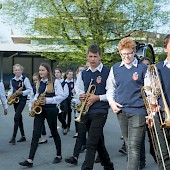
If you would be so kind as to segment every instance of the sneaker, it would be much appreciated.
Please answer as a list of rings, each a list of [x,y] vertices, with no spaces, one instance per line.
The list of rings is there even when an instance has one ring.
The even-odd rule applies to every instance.
[[[28,167],[32,167],[33,165],[33,163],[31,163],[26,160],[23,162],[19,162],[19,165]]]
[[[78,133],[76,133],[73,137],[73,138],[77,138],[78,137]]]
[[[52,163],[54,164],[59,163],[61,162],[62,158],[62,156],[59,157],[58,155],[57,157],[55,157]]]
[[[65,161],[65,162],[75,165],[77,165],[78,161],[75,157],[68,157],[70,158],[66,158]]]
[[[23,135],[19,140],[16,141],[18,142],[22,142],[26,141],[26,139]]]
[[[43,139],[39,141],[39,144],[43,144],[48,142],[48,140],[47,139]]]
[[[11,144],[15,145],[16,143],[16,142],[15,138],[13,138],[8,142]]]

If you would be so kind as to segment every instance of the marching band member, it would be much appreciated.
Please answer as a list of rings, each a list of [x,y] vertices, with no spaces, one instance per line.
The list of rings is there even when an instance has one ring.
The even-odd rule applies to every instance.
[[[162,88],[165,98],[167,104],[170,109],[170,86],[170,79],[169,75],[170,71],[170,34],[169,34],[164,38],[164,42],[163,46],[164,50],[167,54],[167,56],[165,60],[160,62],[157,64],[156,65],[157,68],[159,73],[159,76]],[[170,135],[169,137],[170,131],[170,127],[167,127],[165,130],[165,134],[164,136],[163,129],[161,126],[161,124],[159,116],[155,115],[154,118],[154,120],[156,127],[157,132],[159,136],[159,141],[162,152],[163,160],[162,160],[160,152],[156,153],[157,155],[158,153],[158,165],[160,170],[169,170],[170,168],[170,154],[167,148],[167,146],[165,140],[165,136],[166,135],[168,142],[169,145],[170,143]],[[166,112],[164,103],[162,97],[159,97],[157,102],[153,96],[151,98],[150,104],[151,103],[153,113],[154,112],[160,112],[163,119],[164,122]],[[149,77],[148,75],[145,80],[147,86],[150,85]],[[152,120],[149,116],[149,121],[153,121]],[[158,84],[157,81],[156,84]]]
[[[67,128],[68,132],[70,130],[71,120],[71,115],[72,111],[71,106],[71,102],[73,95],[74,83],[73,76],[73,72],[71,70],[67,70],[67,72],[65,74],[64,81],[62,82],[62,86],[64,87],[66,83],[68,86],[69,90],[69,94],[65,101],[64,102],[64,114],[63,116],[66,122],[66,116],[67,118]]]
[[[18,128],[19,127],[21,134],[21,138],[16,142],[21,142],[26,141],[23,124],[22,116],[22,112],[26,104],[27,99],[27,95],[31,93],[32,91],[32,87],[28,78],[22,75],[22,74],[24,70],[23,66],[22,66],[19,64],[15,64],[13,67],[13,72],[15,76],[14,77],[10,82],[10,89],[8,92],[8,96],[7,100],[9,100],[12,95],[16,93],[18,93],[17,94],[19,98],[19,101],[20,102],[12,104],[14,105],[15,114],[14,119],[14,126],[12,139],[8,142],[15,145],[16,141],[15,139],[17,134]]]
[[[110,71],[106,87],[107,91],[106,96],[113,111],[113,112],[117,114],[118,119],[128,152],[128,161],[127,170],[138,170],[139,164],[140,148],[145,128],[145,118],[146,112],[143,100],[141,94],[141,89],[144,84],[144,78],[147,70],[147,66],[142,63],[138,63],[138,61],[135,57],[136,49],[136,43],[130,38],[128,37],[123,39],[119,42],[118,47],[119,51],[122,61],[114,64]]]
[[[4,110],[4,115],[7,115],[8,111],[7,108],[8,110],[7,99],[6,98],[4,85],[1,81],[0,83],[0,96],[1,102],[3,106]]]
[[[81,117],[81,122],[78,128],[78,135],[74,149],[73,157],[65,159],[66,162],[72,164],[76,165],[78,161],[78,158],[82,144],[86,135],[86,131],[88,131],[88,135],[86,143],[86,153],[85,160],[82,165],[81,170],[92,170],[94,165],[96,150],[98,151],[99,156],[101,160],[101,164],[105,170],[113,170],[113,164],[110,160],[109,155],[105,147],[104,141],[103,128],[105,124],[107,117],[109,105],[106,101],[106,97],[105,95],[106,91],[105,87],[107,78],[109,73],[109,69],[100,62],[102,57],[100,47],[93,45],[89,47],[86,58],[89,63],[89,67],[80,74],[77,78],[77,89],[76,93],[77,93],[81,101],[84,101],[86,97],[86,93],[88,89],[91,81],[96,87],[96,90],[94,94],[90,94],[90,95],[87,99],[86,105],[90,107],[87,113]]]
[[[65,99],[63,94],[63,90],[61,84],[58,80],[53,81],[52,71],[50,66],[46,63],[41,63],[39,67],[39,75],[37,85],[37,92],[33,100],[33,104],[32,109],[36,103],[37,100],[42,108],[42,112],[39,114],[35,114],[33,132],[31,146],[29,155],[28,159],[24,161],[19,163],[22,166],[32,167],[33,165],[33,160],[38,146],[38,142],[41,135],[42,127],[45,119],[46,119],[50,129],[52,136],[53,137],[56,149],[56,156],[53,161],[53,163],[58,163],[62,160],[61,147],[61,140],[57,130],[57,118],[58,110],[56,106],[56,104],[60,103]],[[44,96],[45,94],[45,97],[41,97]]]
[[[69,94],[69,90],[68,85],[67,83],[63,83],[64,81],[64,79],[62,79],[62,73],[61,69],[57,68],[55,68],[54,72],[55,78],[59,80],[63,88],[63,90],[65,98],[67,98]],[[66,135],[68,132],[68,130],[66,122],[64,118],[63,117],[64,111],[63,113],[64,109],[64,104],[65,100],[58,105],[58,106],[60,113],[59,111],[58,118],[60,122],[61,122],[63,131],[63,135]]]
[[[34,73],[32,78],[33,80],[33,93],[31,97],[30,98],[29,107],[29,111],[31,111],[32,103],[32,98],[33,100],[35,93],[36,95],[36,85],[38,81],[39,73],[37,72],[35,73]],[[46,134],[45,122],[44,120],[44,124],[42,128],[41,137],[39,141],[39,144],[43,144],[48,142]]]

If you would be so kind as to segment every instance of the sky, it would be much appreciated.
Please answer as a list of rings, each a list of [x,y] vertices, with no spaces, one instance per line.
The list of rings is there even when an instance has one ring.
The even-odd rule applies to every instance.
[[[13,31],[15,35],[21,35],[24,33],[18,29],[14,26],[9,26],[9,24],[4,22],[3,19],[3,15],[0,9],[0,43],[12,43],[11,36],[11,31]],[[170,33],[170,22],[168,22],[168,23],[158,28],[156,28],[152,30],[151,31],[159,33],[167,34]],[[160,9],[164,11],[169,11],[170,13],[170,0],[163,0],[165,1],[159,0],[163,2],[159,3],[160,7]],[[4,0],[0,0],[0,3],[3,3]],[[169,19],[170,21],[170,16]]]

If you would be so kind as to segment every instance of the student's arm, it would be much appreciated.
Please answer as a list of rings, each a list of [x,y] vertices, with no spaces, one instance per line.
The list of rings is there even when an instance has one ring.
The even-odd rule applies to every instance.
[[[65,97],[62,86],[59,80],[56,79],[54,84],[55,92],[55,96],[53,97],[46,97],[46,104],[60,104],[65,98]]]
[[[24,83],[26,90],[22,91],[22,95],[25,96],[26,96],[32,93],[33,90],[29,80],[27,77],[24,79]]]
[[[113,72],[113,68],[111,68],[106,84],[106,91],[107,89],[106,95],[107,101],[108,99],[109,104],[111,107],[113,111],[114,112],[116,113],[120,111],[121,109],[119,108],[123,106],[121,105],[115,101],[115,95],[116,85],[115,78]]]
[[[7,107],[8,109],[7,101],[6,97],[5,92],[4,84],[2,83],[0,83],[0,97],[4,110],[4,115],[8,114],[7,113]]]

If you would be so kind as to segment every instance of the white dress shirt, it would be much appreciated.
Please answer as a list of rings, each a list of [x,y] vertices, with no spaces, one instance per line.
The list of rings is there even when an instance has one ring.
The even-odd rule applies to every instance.
[[[69,90],[68,85],[66,82],[63,88],[63,92],[66,99],[67,98],[69,94]],[[65,80],[63,79],[58,79],[60,82],[61,83]]]
[[[55,96],[51,97],[46,97],[46,104],[60,104],[65,98],[65,97],[62,86],[59,80],[56,79],[54,83]],[[36,101],[38,99],[39,93],[36,93],[34,97],[33,101]],[[42,81],[45,82],[47,82],[47,80]]]
[[[85,94],[84,85],[84,83],[82,79],[82,72],[80,72],[77,77],[77,80],[75,84],[75,91],[77,96],[78,96],[79,98],[80,94]],[[101,63],[94,69],[93,70],[90,66],[86,71],[91,70],[93,72],[97,71],[101,72],[103,67],[103,64]],[[99,95],[100,101],[106,101],[107,99],[106,98],[106,94],[102,94],[104,95]]]
[[[106,97],[110,105],[114,100],[115,102],[115,96],[116,84],[114,75],[113,71],[113,67],[112,66],[106,83],[106,88],[107,92],[106,93]],[[123,65],[128,69],[129,69],[133,66],[137,67],[138,63],[138,60],[135,58],[132,63],[128,64],[128,65],[126,64],[122,61],[119,67],[122,67]]]
[[[24,82],[23,82],[25,86],[26,89],[21,92],[23,92],[22,96],[26,96],[32,93],[33,89],[32,91],[32,87],[28,78],[26,77],[25,76]],[[13,93],[13,89],[14,91],[11,80],[10,82],[10,90],[8,92],[8,96],[11,96]],[[12,79],[15,79],[17,81],[21,80],[22,82],[23,80],[23,75],[21,75],[18,80],[16,77],[16,76]]]
[[[5,90],[4,85],[1,81],[0,83],[0,98],[4,109],[7,109],[8,108],[7,101],[5,93]]]

